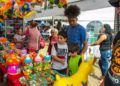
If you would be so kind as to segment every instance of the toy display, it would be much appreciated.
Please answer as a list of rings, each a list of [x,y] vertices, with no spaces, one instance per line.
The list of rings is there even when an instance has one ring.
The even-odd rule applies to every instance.
[[[7,75],[15,76],[21,74],[22,74],[22,76],[18,78],[18,82],[19,81],[21,85],[30,86],[64,86],[69,86],[67,85],[74,86],[86,86],[88,81],[88,74],[91,73],[92,69],[93,58],[92,57],[86,60],[82,60],[83,62],[81,64],[77,73],[69,77],[65,75],[60,74],[56,71],[51,69],[52,63],[52,57],[50,55],[46,54],[47,55],[42,55],[41,52],[37,53],[36,53],[34,49],[30,49],[27,54],[27,50],[25,49],[19,50],[15,48],[15,44],[13,43],[8,42],[5,38],[0,38],[0,43],[3,48],[4,49],[0,51],[0,63],[5,65],[5,66],[7,70]],[[82,59],[86,59],[84,56],[88,56],[86,55],[85,55],[81,57],[84,57]]]

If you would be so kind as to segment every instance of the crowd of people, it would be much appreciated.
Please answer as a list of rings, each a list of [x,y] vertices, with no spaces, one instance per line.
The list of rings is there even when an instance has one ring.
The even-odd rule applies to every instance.
[[[78,18],[77,20],[78,15],[80,15],[80,8],[75,5],[71,5],[67,7],[64,12],[65,15],[68,19],[69,25],[65,28],[67,29],[62,29],[57,27],[50,30],[51,34],[49,38],[48,53],[48,54],[52,56],[52,69],[57,71],[62,74],[66,75],[70,75],[70,76],[76,73],[83,59],[82,60],[82,55],[86,52],[88,48],[87,33],[85,28],[79,24],[77,22]],[[103,24],[103,26],[101,29],[97,40],[92,44],[90,46],[100,45],[99,49],[100,51],[100,55],[99,64],[101,71],[101,86],[119,86],[120,84],[120,69],[119,54],[119,50],[120,40],[119,42],[120,36],[120,32],[114,37],[113,38],[112,31],[112,30],[109,24]],[[31,21],[30,25],[27,25],[24,31],[21,28],[17,29],[16,28],[16,33],[15,33],[13,42],[17,45],[16,46],[18,49],[27,48],[28,50],[32,48],[33,49],[37,52],[41,49],[40,44],[40,39],[42,36],[42,34],[38,27],[38,26],[37,22],[33,21]],[[117,7],[118,13],[119,15],[120,11],[118,2],[119,3],[120,3],[119,0],[115,2],[112,1],[114,0],[110,0],[110,4],[116,7]],[[97,59],[95,58],[94,58],[95,60]]]

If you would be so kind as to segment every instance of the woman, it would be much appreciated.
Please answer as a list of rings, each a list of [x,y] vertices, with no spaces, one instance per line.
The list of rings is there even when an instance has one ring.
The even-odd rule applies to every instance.
[[[27,27],[26,32],[27,37],[29,38],[28,49],[31,49],[32,48],[37,51],[38,49],[39,51],[39,40],[41,35],[39,31],[37,25],[39,25],[35,22],[33,21],[31,22],[29,27]]]
[[[101,30],[101,34],[99,36],[97,41],[93,44],[91,45],[100,45],[100,49],[99,47],[100,50],[101,58],[99,61],[99,65],[102,73],[101,82],[102,82],[108,70],[109,66],[109,63],[111,62],[109,62],[111,58],[112,54],[111,48],[112,44],[112,36],[111,29],[110,25],[106,24],[104,24],[102,29]]]
[[[58,30],[54,28],[51,30],[51,36],[49,38],[49,43],[48,50],[48,54],[51,55],[51,52],[52,46],[58,42]]]

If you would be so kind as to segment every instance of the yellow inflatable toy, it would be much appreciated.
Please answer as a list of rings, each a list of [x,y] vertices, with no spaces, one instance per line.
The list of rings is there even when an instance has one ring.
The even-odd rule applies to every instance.
[[[54,86],[87,86],[88,79],[88,75],[92,72],[93,68],[93,59],[92,57],[89,61],[85,62],[83,61],[80,66],[77,73],[69,77],[61,77],[57,75],[56,76],[56,80],[53,85]]]

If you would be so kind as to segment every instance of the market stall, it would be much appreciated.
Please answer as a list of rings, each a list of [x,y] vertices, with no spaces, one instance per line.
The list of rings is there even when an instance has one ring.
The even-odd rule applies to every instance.
[[[55,79],[55,74],[60,74],[58,73],[57,72],[52,70],[51,67],[51,56],[47,55],[43,56],[43,55],[39,53],[35,53],[34,49],[30,49],[27,53],[27,50],[25,49],[21,49],[23,50],[16,49],[14,44],[9,42],[6,38],[2,37],[1,39],[0,37],[0,41],[1,47],[4,49],[1,49],[0,54],[1,55],[0,60],[0,72],[1,70],[0,76],[1,74],[0,80],[1,82],[6,79],[6,80],[8,84],[8,86],[38,86],[38,85],[43,86],[50,86],[53,82]],[[6,78],[3,77],[7,76],[6,77]]]

